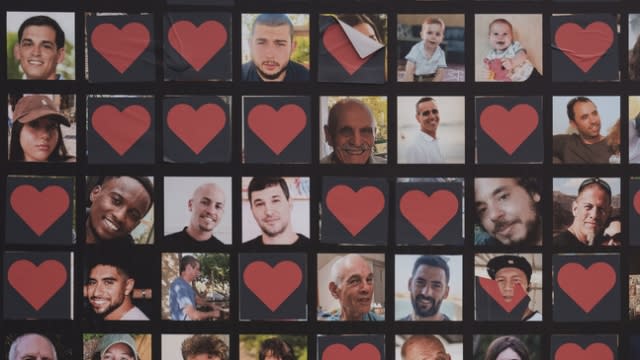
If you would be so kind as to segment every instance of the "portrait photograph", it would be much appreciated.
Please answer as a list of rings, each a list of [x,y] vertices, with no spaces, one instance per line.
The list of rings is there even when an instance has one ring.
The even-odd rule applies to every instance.
[[[540,335],[516,334],[518,335],[493,335],[484,334],[473,336],[473,360],[487,360],[514,359],[523,360],[523,359],[536,360],[541,360],[546,358],[543,351],[541,351],[543,339]]]
[[[96,360],[127,359],[152,360],[152,335],[140,333],[133,334],[125,333],[111,333],[107,334],[85,333],[82,334],[83,344],[83,360]]]
[[[395,336],[395,359],[400,360],[421,360],[425,359],[444,360],[455,360],[463,358],[463,336],[460,334],[403,334]]]
[[[213,334],[206,333],[202,334],[161,334],[161,359],[168,359],[187,360],[203,358],[213,360],[230,360],[230,336],[227,334]]]

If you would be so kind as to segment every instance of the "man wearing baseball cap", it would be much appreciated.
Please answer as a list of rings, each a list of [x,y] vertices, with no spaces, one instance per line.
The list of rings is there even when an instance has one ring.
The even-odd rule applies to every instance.
[[[524,257],[515,255],[501,255],[493,258],[487,263],[487,272],[490,277],[497,282],[501,294],[506,302],[511,302],[517,289],[516,286],[521,286],[527,294],[530,289],[530,283],[532,272],[532,268],[530,264]],[[542,315],[537,311],[532,310],[527,306],[520,320],[527,321],[542,321]]]
[[[136,349],[135,340],[128,334],[106,334],[101,339],[98,345],[95,353],[93,359],[106,360],[114,359],[123,360],[139,360],[139,355]]]
[[[70,126],[70,120],[62,114],[52,100],[47,95],[29,95],[21,98],[16,104],[13,113],[13,123],[11,133],[9,160],[18,161],[43,162],[62,162],[75,161],[74,157],[69,155],[64,143],[60,125]]]

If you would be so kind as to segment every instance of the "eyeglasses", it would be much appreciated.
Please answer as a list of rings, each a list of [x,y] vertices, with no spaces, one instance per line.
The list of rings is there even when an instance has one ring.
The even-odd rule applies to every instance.
[[[578,190],[578,195],[582,192],[584,188],[590,185],[595,184],[599,185],[609,196],[610,198],[612,193],[609,184],[603,180],[599,178],[588,178],[581,183]]]
[[[439,114],[439,111],[436,109],[432,109],[434,110],[427,110],[421,113],[422,116],[429,116],[430,114],[437,115]]]

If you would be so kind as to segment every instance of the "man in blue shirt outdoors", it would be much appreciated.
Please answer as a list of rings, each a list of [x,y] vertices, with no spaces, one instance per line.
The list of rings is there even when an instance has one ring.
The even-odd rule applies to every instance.
[[[203,320],[220,317],[220,310],[214,307],[213,311],[203,311],[197,310],[197,305],[209,305],[205,298],[199,296],[191,286],[192,281],[196,279],[200,274],[200,262],[193,256],[188,255],[181,258],[180,263],[180,276],[175,279],[170,285],[170,316],[171,320]]]

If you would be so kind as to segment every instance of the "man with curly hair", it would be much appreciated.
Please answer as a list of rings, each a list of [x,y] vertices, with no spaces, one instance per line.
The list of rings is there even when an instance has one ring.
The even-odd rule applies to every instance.
[[[221,339],[214,335],[194,335],[185,339],[182,343],[181,349],[183,360],[228,360],[229,346]]]
[[[273,337],[265,340],[260,344],[259,360],[297,360],[293,348],[285,341],[277,337]]]

